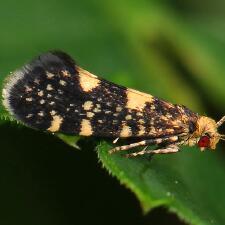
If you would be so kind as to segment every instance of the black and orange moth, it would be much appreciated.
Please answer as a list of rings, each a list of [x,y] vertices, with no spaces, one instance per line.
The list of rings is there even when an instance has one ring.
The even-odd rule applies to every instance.
[[[146,146],[143,150],[127,154],[127,156],[134,156],[146,154],[174,153],[179,151],[181,145],[185,145],[192,146],[197,144],[202,151],[208,148],[215,149],[217,144],[220,139],[224,139],[224,135],[220,135],[217,130],[220,125],[225,121],[225,116],[218,122],[208,117],[199,115],[193,112],[184,106],[170,103],[154,96],[121,86],[100,78],[83,69],[76,64],[70,56],[65,53],[57,51],[53,51],[41,55],[25,66],[21,69],[14,72],[6,79],[3,90],[3,104],[9,112],[13,116],[27,126],[45,131],[86,136],[107,137],[115,138],[114,144],[120,138],[128,138],[133,137],[141,139],[138,142],[122,146],[115,147],[110,153],[133,148],[140,146]],[[148,145],[153,145],[157,147],[152,150],[146,150]]]

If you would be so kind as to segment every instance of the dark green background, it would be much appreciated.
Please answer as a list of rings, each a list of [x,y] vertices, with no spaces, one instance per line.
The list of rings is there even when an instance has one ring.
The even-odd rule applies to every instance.
[[[38,54],[53,49],[58,49],[69,52],[81,66],[90,71],[114,82],[148,92],[168,100],[185,105],[200,113],[207,114],[218,120],[225,111],[224,99],[225,95],[224,84],[225,29],[224,2],[219,0],[209,1],[189,1],[185,3],[177,0],[145,1],[96,1],[92,0],[74,1],[55,1],[51,0],[39,1],[27,1],[23,0],[18,2],[14,1],[0,2],[0,82],[9,73],[22,65]],[[182,224],[174,215],[170,214],[164,209],[156,209],[144,218],[138,202],[130,191],[121,186],[115,178],[111,178],[98,162],[97,155],[93,149],[97,142],[92,139],[86,139],[79,142],[83,151],[78,151],[68,146],[55,137],[23,127],[17,127],[12,124],[2,122],[0,129],[1,144],[0,161],[0,224],[7,225],[20,225],[105,224]],[[214,153],[224,160],[224,154],[218,151]],[[0,113],[4,112],[0,107]]]

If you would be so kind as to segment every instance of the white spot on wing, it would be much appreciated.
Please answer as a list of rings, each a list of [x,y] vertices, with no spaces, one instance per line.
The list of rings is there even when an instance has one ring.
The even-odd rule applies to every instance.
[[[118,112],[122,111],[122,107],[118,106],[116,108],[117,113]]]
[[[50,91],[54,89],[53,88],[51,84],[48,84],[46,88],[49,92]]]
[[[55,110],[51,110],[53,111],[50,111],[50,113],[52,116],[56,115],[56,111]]]
[[[64,71],[62,71],[63,78],[64,77],[71,77],[70,73],[66,70]]]
[[[40,80],[36,78],[35,77],[34,83],[39,84],[40,82]]]
[[[132,116],[130,115],[128,115],[124,118],[127,120],[131,120],[132,118]]]
[[[145,123],[143,119],[139,119],[138,121],[140,124],[144,124]]]
[[[42,98],[40,101],[40,104],[44,104],[45,102],[44,98],[43,100]]]
[[[44,112],[42,111],[41,111],[37,114],[42,117],[44,116]]]
[[[28,86],[25,86],[25,91],[27,92],[31,92],[32,90],[32,88]]]
[[[50,79],[54,77],[55,75],[53,73],[47,72],[46,74],[48,79]]]
[[[40,97],[44,95],[44,92],[42,90],[38,92],[38,96],[40,96]]]
[[[87,116],[88,118],[92,118],[94,115],[95,114],[91,112],[87,112]]]
[[[33,115],[34,114],[29,114],[25,117],[27,118],[31,118]]]
[[[97,108],[93,108],[95,109],[92,111],[96,113],[101,112],[101,110]]]
[[[62,86],[66,86],[67,83],[63,80],[60,80],[59,82]]]
[[[25,101],[32,102],[33,98],[32,100],[32,97],[30,97],[25,99],[27,100]]]

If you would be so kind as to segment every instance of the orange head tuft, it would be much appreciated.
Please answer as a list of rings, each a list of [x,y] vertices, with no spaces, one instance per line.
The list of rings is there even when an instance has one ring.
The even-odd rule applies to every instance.
[[[218,127],[220,127],[223,123],[225,120],[225,116],[220,120],[217,122],[214,120],[208,117],[204,116],[200,116],[197,121],[196,125],[196,129],[189,141],[189,145],[197,144],[200,148],[202,152],[203,151],[207,148],[214,150],[216,147],[216,146],[220,139],[224,140],[224,136],[218,133]]]

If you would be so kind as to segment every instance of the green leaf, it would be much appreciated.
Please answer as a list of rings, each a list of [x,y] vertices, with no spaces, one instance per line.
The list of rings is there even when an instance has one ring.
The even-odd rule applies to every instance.
[[[82,67],[111,81],[147,92],[173,102],[183,104],[197,112],[213,115],[218,119],[225,110],[224,97],[225,69],[224,64],[225,40],[218,36],[220,31],[225,29],[217,29],[217,36],[212,35],[215,30],[213,24],[203,27],[201,22],[197,24],[192,16],[185,19],[178,13],[163,1],[101,1],[97,2],[89,1],[52,3],[48,0],[39,5],[34,5],[25,0],[17,7],[9,1],[2,3],[0,24],[2,29],[0,47],[1,70],[0,85],[2,89],[4,79],[8,73],[40,53],[52,49],[61,49],[71,54]],[[224,190],[225,186],[225,167],[221,155],[222,147],[216,152],[207,152],[201,153],[197,148],[183,148],[183,152],[173,155],[156,156],[150,161],[148,156],[130,159],[126,159],[120,154],[108,155],[108,150],[113,147],[103,141],[98,147],[98,155],[104,167],[123,184],[133,191],[139,200],[145,212],[157,206],[166,206],[168,210],[176,213],[183,219],[193,225],[210,224],[225,224],[225,217],[223,211],[225,204]],[[22,134],[29,136],[24,144],[32,149],[32,144],[38,141],[47,147],[53,138],[45,139],[43,135],[30,130],[31,136],[28,129],[21,129]],[[17,123],[5,110],[0,104],[0,131],[5,133],[5,123],[10,124],[16,131]],[[16,149],[18,153],[24,149],[14,142],[10,130],[4,137],[8,138],[4,150]],[[55,135],[69,145],[76,148],[79,137],[70,136],[62,134]],[[214,24],[223,24],[224,21],[214,20]],[[89,144],[85,144],[83,149],[89,149]],[[12,186],[17,186],[15,180]],[[76,175],[82,173],[75,171]],[[79,157],[79,151],[75,156]]]
[[[134,192],[139,199],[145,212],[155,207],[162,205],[167,206],[169,210],[177,213],[182,219],[191,224],[198,224],[202,225],[215,224],[223,224],[225,218],[222,200],[224,200],[225,196],[223,189],[225,184],[224,178],[225,174],[224,167],[220,158],[212,152],[201,152],[195,148],[183,148],[182,152],[176,154],[166,155],[160,155],[154,156],[151,160],[148,156],[132,158],[126,158],[121,154],[117,154],[109,155],[108,151],[112,146],[104,142],[98,146],[98,155],[105,168],[123,184]]]
[[[61,133],[57,133],[59,134],[56,134],[56,136],[72,147],[76,148],[74,149],[79,149],[80,151],[80,148],[77,144],[78,140],[79,142],[80,137],[78,136],[70,135],[66,135]]]

